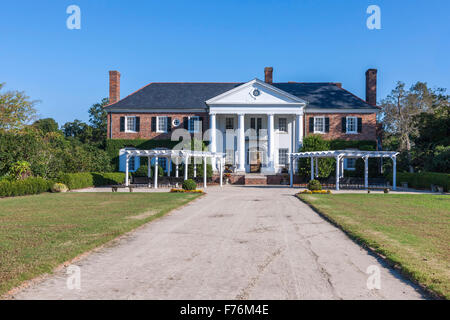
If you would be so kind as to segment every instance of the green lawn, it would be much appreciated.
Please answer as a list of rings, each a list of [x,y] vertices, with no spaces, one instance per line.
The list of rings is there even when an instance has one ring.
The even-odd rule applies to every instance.
[[[24,281],[50,271],[56,266],[104,243],[143,224],[161,216],[173,209],[183,205],[196,198],[200,194],[184,193],[77,193],[55,194],[46,193],[40,195],[0,199],[0,295]]]
[[[353,194],[321,195],[302,195],[297,196],[339,225],[351,235],[374,249],[402,267],[405,272],[420,283],[442,296],[450,299],[450,196],[444,195],[431,195]]]

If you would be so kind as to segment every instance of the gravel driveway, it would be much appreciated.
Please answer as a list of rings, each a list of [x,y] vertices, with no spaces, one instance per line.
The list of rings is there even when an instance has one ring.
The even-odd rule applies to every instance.
[[[38,283],[15,294],[16,299],[420,299],[424,297],[412,285],[349,239],[345,234],[324,220],[308,207],[293,196],[295,189],[275,187],[266,187],[226,186],[221,192],[219,188],[208,188],[208,195],[182,208],[131,233],[115,243],[89,255],[76,263],[81,269],[81,289],[67,289],[67,270],[62,270]],[[368,289],[366,284],[369,276],[365,271],[372,265],[379,267],[381,272],[381,289]]]

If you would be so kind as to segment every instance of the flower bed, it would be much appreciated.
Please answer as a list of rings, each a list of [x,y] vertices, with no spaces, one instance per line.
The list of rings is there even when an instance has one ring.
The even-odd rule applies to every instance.
[[[169,191],[175,193],[203,193],[203,191],[201,190],[186,190],[177,188],[173,188]]]

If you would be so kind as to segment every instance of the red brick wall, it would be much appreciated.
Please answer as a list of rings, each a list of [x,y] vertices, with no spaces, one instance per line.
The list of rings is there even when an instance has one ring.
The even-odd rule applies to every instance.
[[[171,139],[171,132],[165,133],[151,132],[151,121],[152,117],[159,116],[168,116],[172,118],[172,122],[175,119],[179,119],[181,124],[177,127],[172,126],[172,131],[179,128],[181,129],[184,128],[183,121],[183,117],[195,116],[199,116],[203,118],[203,121],[206,121],[205,128],[209,128],[209,115],[205,112],[203,113],[112,113],[108,114],[108,138],[110,138],[110,116],[112,116],[112,139]],[[120,116],[136,116],[140,117],[140,132],[134,133],[124,132],[120,132]]]
[[[324,139],[331,140],[335,139],[348,140],[376,140],[377,125],[376,122],[376,113],[369,114],[345,113],[328,114],[322,113],[313,114],[315,113],[306,114],[305,135],[315,134],[309,131],[309,118],[316,116],[321,116],[328,117],[330,122],[330,127],[328,133],[321,134]],[[342,132],[342,122],[341,118],[348,116],[354,116],[362,119],[362,132],[355,134],[347,134]]]

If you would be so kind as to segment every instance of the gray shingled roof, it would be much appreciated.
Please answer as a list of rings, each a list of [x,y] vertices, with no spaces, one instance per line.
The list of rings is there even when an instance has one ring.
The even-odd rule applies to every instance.
[[[130,109],[139,110],[165,109],[170,110],[193,109],[201,109],[208,110],[205,101],[236,87],[244,83],[152,83],[116,103],[105,108],[109,111]],[[376,109],[358,97],[332,83],[273,83],[274,86],[290,94],[298,97],[308,102],[307,108],[336,109]]]

